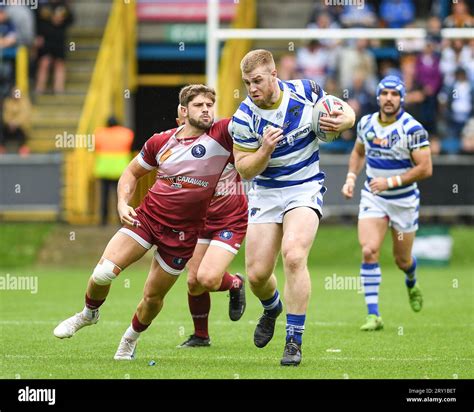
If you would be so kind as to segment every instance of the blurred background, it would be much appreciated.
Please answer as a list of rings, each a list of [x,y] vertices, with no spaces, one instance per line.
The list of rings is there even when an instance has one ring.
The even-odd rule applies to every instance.
[[[113,233],[118,224],[115,205],[116,182],[126,164],[153,133],[175,127],[178,89],[189,83],[206,83],[207,10],[207,0],[66,0],[6,1],[0,10],[0,222],[47,222],[106,227],[101,233]],[[240,76],[239,61],[249,49],[267,48],[275,54],[280,79],[308,78],[319,82],[326,91],[349,101],[359,117],[376,110],[375,88],[380,77],[393,73],[402,76],[407,88],[405,109],[424,125],[429,132],[434,161],[434,177],[420,184],[422,231],[437,224],[435,232],[446,233],[450,224],[472,224],[474,212],[474,66],[473,5],[466,1],[432,0],[331,1],[327,0],[220,0],[218,10],[219,28],[304,29],[336,29],[341,34],[350,29],[363,29],[368,38],[339,38],[329,35],[311,39],[235,39],[219,42],[217,93],[219,117],[230,116],[246,95]],[[340,193],[355,137],[354,128],[335,142],[322,145],[321,163],[326,175],[325,217],[332,223],[355,224],[359,199],[345,202]],[[137,205],[155,177],[151,175],[141,181],[133,202]],[[374,29],[390,29],[384,35]]]

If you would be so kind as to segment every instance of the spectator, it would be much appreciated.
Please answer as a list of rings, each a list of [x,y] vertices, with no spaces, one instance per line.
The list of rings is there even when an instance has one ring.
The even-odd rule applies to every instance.
[[[112,189],[116,192],[118,180],[130,161],[130,153],[134,137],[133,131],[125,127],[120,126],[115,117],[111,116],[107,122],[107,127],[99,128],[95,133],[95,147],[96,151],[95,168],[95,177],[100,181],[101,201],[100,212],[101,224],[106,226],[109,211],[108,206],[109,193]]]
[[[474,20],[472,16],[469,12],[468,5],[462,0],[453,3],[452,8],[452,14],[447,17],[444,21],[444,26],[448,28],[469,28],[474,26]]]
[[[278,77],[282,80],[291,80],[299,78],[297,67],[297,62],[295,54],[286,54],[281,57],[278,66]]]
[[[66,49],[66,31],[73,21],[73,15],[67,3],[63,0],[49,0],[49,2],[40,5],[37,14],[37,21],[38,33],[37,44],[40,48],[39,51],[39,65],[37,75],[36,92],[40,94],[44,93],[47,85],[49,68],[52,63],[54,63],[54,86],[53,88],[55,93],[64,93],[65,85],[65,62],[64,64]]]
[[[377,67],[375,57],[368,49],[368,40],[362,39],[358,39],[356,42],[355,47],[350,47],[346,46],[339,51],[337,59],[338,63],[337,68],[338,68],[339,80],[340,85],[343,89],[347,89],[351,87],[354,72],[358,72],[362,73],[366,83],[366,85],[371,91],[375,91],[376,85],[377,85],[376,72]]]
[[[389,28],[402,28],[413,21],[415,17],[415,8],[412,0],[383,0],[380,7],[380,16],[386,23]]]
[[[340,20],[343,26],[347,28],[354,28],[358,27],[365,28],[376,27],[378,23],[378,18],[374,11],[373,7],[369,4],[365,4],[361,7],[354,5],[346,5],[340,17]]]
[[[425,100],[423,104],[423,118],[425,122],[424,125],[427,131],[432,135],[436,135],[436,123],[437,101],[437,97],[442,85],[442,75],[440,69],[440,60],[435,50],[435,41],[432,39],[427,39],[423,53],[417,57],[415,65],[415,81],[423,87],[423,91],[425,95]]]
[[[474,91],[472,86],[467,77],[466,71],[462,68],[458,68],[455,73],[455,81],[452,88],[447,93],[447,100],[449,123],[449,131],[452,137],[460,139],[462,131],[468,120],[468,119],[474,115]]]
[[[15,142],[18,147],[18,151],[20,155],[27,155],[30,151],[26,143],[27,137],[29,133],[31,124],[31,104],[28,97],[20,92],[17,88],[13,88],[9,97],[5,98],[3,109],[3,129],[1,134],[0,132],[0,155],[7,152],[6,146],[7,142]]]
[[[474,117],[469,119],[469,120],[466,124],[462,132],[462,143],[461,141],[462,152],[466,154],[470,154],[473,155],[474,153]]]
[[[308,29],[335,29],[341,27],[338,23],[333,20],[329,12],[323,11],[315,16],[315,20],[309,23],[307,26]],[[320,39],[321,44],[327,47],[331,48],[335,47],[340,44],[340,40],[330,39]]]
[[[335,68],[334,54],[331,50],[324,46],[317,40],[311,40],[307,46],[298,50],[297,55],[297,59],[298,69],[302,72],[302,76],[305,78],[314,80],[323,87],[327,76],[329,76],[334,72]]]
[[[12,86],[11,82],[13,81],[12,74],[13,72],[11,63],[4,60],[3,48],[4,49],[11,47],[15,45],[17,40],[17,35],[13,24],[7,15],[5,6],[0,5],[0,99],[7,96]]]
[[[7,7],[6,11],[15,28],[17,36],[17,45],[24,45],[30,47],[34,44],[35,34],[35,19],[33,11],[29,7],[18,4],[19,5],[12,5]]]
[[[470,61],[471,57],[469,52],[463,52],[464,48],[464,41],[461,39],[455,39],[451,42],[446,44],[441,54],[440,69],[444,77],[444,86],[449,87],[454,83],[454,74],[456,69],[465,65],[472,67],[473,63]],[[470,47],[470,48],[472,52],[472,48]]]
[[[356,114],[356,118],[359,119],[367,114],[372,113],[378,109],[374,104],[375,99],[375,95],[371,91],[367,84],[366,73],[360,71],[356,71],[353,76],[352,81],[352,87],[348,91],[348,98],[347,102],[354,110]]]

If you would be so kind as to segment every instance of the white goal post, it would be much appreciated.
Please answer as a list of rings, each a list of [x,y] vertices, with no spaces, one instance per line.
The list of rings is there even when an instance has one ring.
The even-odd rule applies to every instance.
[[[425,38],[427,34],[426,30],[420,28],[398,29],[279,29],[224,29],[219,27],[219,0],[207,0],[208,11],[207,12],[206,77],[208,85],[215,88],[217,84],[219,49],[219,45],[220,41],[231,39],[282,40],[334,39],[404,39]],[[452,29],[445,28],[440,31],[443,38],[457,38],[470,39],[474,38],[474,28]]]

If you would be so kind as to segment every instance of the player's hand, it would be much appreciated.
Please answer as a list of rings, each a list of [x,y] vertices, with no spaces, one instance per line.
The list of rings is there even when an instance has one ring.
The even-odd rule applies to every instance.
[[[354,180],[348,179],[344,185],[343,186],[341,191],[343,195],[346,199],[351,199],[353,196],[355,184]]]
[[[343,186],[341,191],[343,195],[346,199],[351,199],[353,196],[356,178],[357,178],[356,174],[350,171],[347,175],[345,184]]]
[[[320,129],[324,131],[331,132],[342,132],[349,129],[353,126],[355,120],[353,114],[354,113],[347,113],[337,109],[331,110],[330,116],[324,116],[319,119]]]
[[[117,207],[118,212],[121,223],[134,227],[140,227],[140,222],[134,217],[137,217],[137,214],[133,208],[125,203],[121,202],[120,202]]]
[[[381,177],[377,177],[373,179],[372,179],[370,183],[369,184],[370,189],[373,194],[377,194],[388,189],[388,187],[387,178]]]
[[[271,155],[275,149],[278,142],[282,140],[283,136],[283,131],[281,128],[277,128],[272,126],[264,127],[263,139],[262,143],[261,150],[265,152],[266,154]]]

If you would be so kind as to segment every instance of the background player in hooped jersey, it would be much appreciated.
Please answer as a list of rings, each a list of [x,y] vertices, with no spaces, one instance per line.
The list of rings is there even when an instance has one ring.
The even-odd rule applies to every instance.
[[[324,175],[319,169],[318,141],[312,127],[312,111],[315,104],[325,93],[318,85],[310,80],[282,81],[278,79],[272,54],[265,50],[255,50],[248,53],[241,62],[242,77],[249,95],[240,105],[233,117],[232,128],[236,168],[244,179],[253,179],[253,187],[249,192],[249,222],[246,245],[246,269],[251,289],[263,304],[264,312],[255,329],[254,342],[257,347],[264,347],[273,337],[276,319],[283,310],[273,271],[281,248],[285,277],[285,302],[287,310],[286,328],[287,334],[281,365],[298,365],[301,361],[301,348],[306,312],[311,290],[311,284],[307,266],[307,258],[316,234],[322,211],[323,195],[326,189],[323,185]],[[324,118],[320,124],[323,130],[341,132],[353,126],[355,119],[354,111],[345,103],[343,111],[334,111],[331,117]]]
[[[229,316],[231,320],[236,321],[240,319],[245,310],[245,296],[244,277],[239,274],[233,275],[225,271],[241,247],[247,228],[247,202],[240,176],[235,169],[232,157],[222,174],[208,210],[205,227],[199,232],[197,244],[192,257],[187,264],[188,274],[188,302],[194,325],[194,332],[179,348],[210,346],[210,341],[208,327],[208,320],[211,304],[209,291],[224,291],[229,290]],[[177,108],[177,121],[178,125],[184,124],[185,119],[180,106]]]
[[[405,88],[401,79],[396,76],[387,76],[381,80],[377,88],[377,98],[381,111],[363,117],[357,125],[357,139],[350,157],[347,179],[342,189],[343,194],[347,199],[352,197],[356,179],[366,160],[366,169],[367,179],[361,194],[358,227],[359,240],[362,250],[361,274],[368,311],[366,322],[360,328],[364,331],[382,330],[383,324],[378,307],[378,295],[381,278],[381,271],[378,263],[379,251],[389,225],[391,229],[395,262],[400,269],[405,272],[410,306],[415,313],[422,309],[422,294],[416,282],[415,272],[417,264],[415,258],[411,253],[416,231],[418,227],[419,195],[416,182],[432,176],[432,164],[427,131],[412,116],[403,110]]]
[[[54,335],[60,338],[68,338],[84,326],[95,324],[99,319],[99,307],[104,303],[112,282],[125,268],[142,257],[154,245],[158,246],[145,284],[143,297],[133,317],[131,325],[126,331],[122,338],[114,358],[118,360],[130,360],[134,358],[135,350],[140,333],[146,330],[163,306],[164,297],[173,285],[191,257],[197,242],[199,230],[204,226],[207,210],[220,177],[232,154],[232,139],[229,133],[229,119],[214,123],[215,91],[205,85],[190,85],[181,90],[179,98],[185,120],[184,126],[153,135],[145,144],[141,152],[129,165],[120,178],[118,185],[118,213],[124,226],[112,237],[89,281],[85,298],[85,307],[82,311],[60,323],[54,330]],[[128,204],[132,197],[139,178],[156,169],[157,178],[138,208],[134,210]]]

